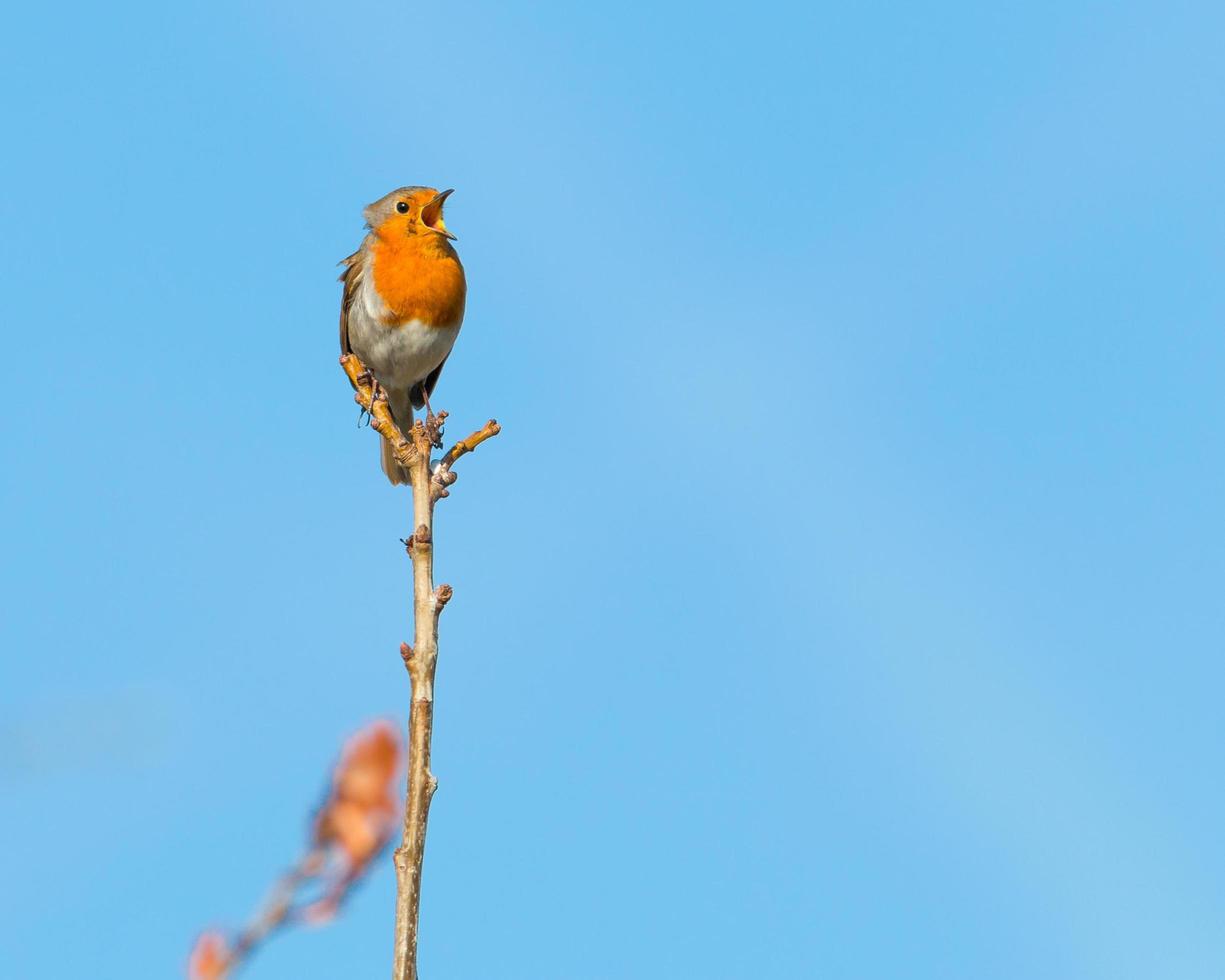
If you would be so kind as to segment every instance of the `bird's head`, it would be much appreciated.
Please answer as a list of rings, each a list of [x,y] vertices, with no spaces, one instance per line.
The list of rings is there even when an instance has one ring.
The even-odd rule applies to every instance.
[[[398,188],[365,208],[364,215],[367,224],[378,237],[387,240],[405,236],[425,236],[425,240],[456,240],[456,236],[447,230],[443,217],[443,206],[452,190],[439,192],[433,188],[414,186]]]

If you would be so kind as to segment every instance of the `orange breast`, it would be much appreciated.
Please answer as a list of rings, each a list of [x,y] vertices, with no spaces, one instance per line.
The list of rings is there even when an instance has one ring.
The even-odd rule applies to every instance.
[[[415,319],[432,326],[443,327],[458,326],[463,317],[466,294],[466,284],[463,269],[453,249],[439,237],[398,236],[390,241],[377,237],[372,245],[373,285],[391,313],[385,319],[391,324],[401,324]]]

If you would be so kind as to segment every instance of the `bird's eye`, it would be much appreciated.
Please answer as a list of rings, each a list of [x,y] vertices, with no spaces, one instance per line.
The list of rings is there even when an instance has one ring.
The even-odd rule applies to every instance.
[[[403,214],[407,213],[409,209],[409,205],[405,201],[401,201],[396,203],[396,209],[399,213]]]

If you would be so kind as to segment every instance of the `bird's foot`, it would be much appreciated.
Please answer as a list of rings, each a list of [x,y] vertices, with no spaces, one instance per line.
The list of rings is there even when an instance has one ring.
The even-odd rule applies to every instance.
[[[427,412],[424,424],[425,432],[432,448],[443,448],[443,438],[444,424],[448,414],[445,410],[434,414],[427,401],[426,406]]]
[[[362,386],[369,386],[371,391],[371,398],[368,406],[359,404],[358,428],[362,427],[363,423],[369,425],[373,417],[374,404],[379,396],[380,387],[378,382],[368,370],[357,375],[357,383]]]

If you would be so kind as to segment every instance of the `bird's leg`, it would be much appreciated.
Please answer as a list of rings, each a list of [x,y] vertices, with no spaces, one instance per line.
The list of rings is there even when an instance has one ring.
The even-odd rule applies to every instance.
[[[441,449],[443,445],[442,438],[443,426],[447,413],[443,412],[436,415],[433,411],[424,382],[421,387],[422,398],[426,409],[425,429],[433,447]]]

